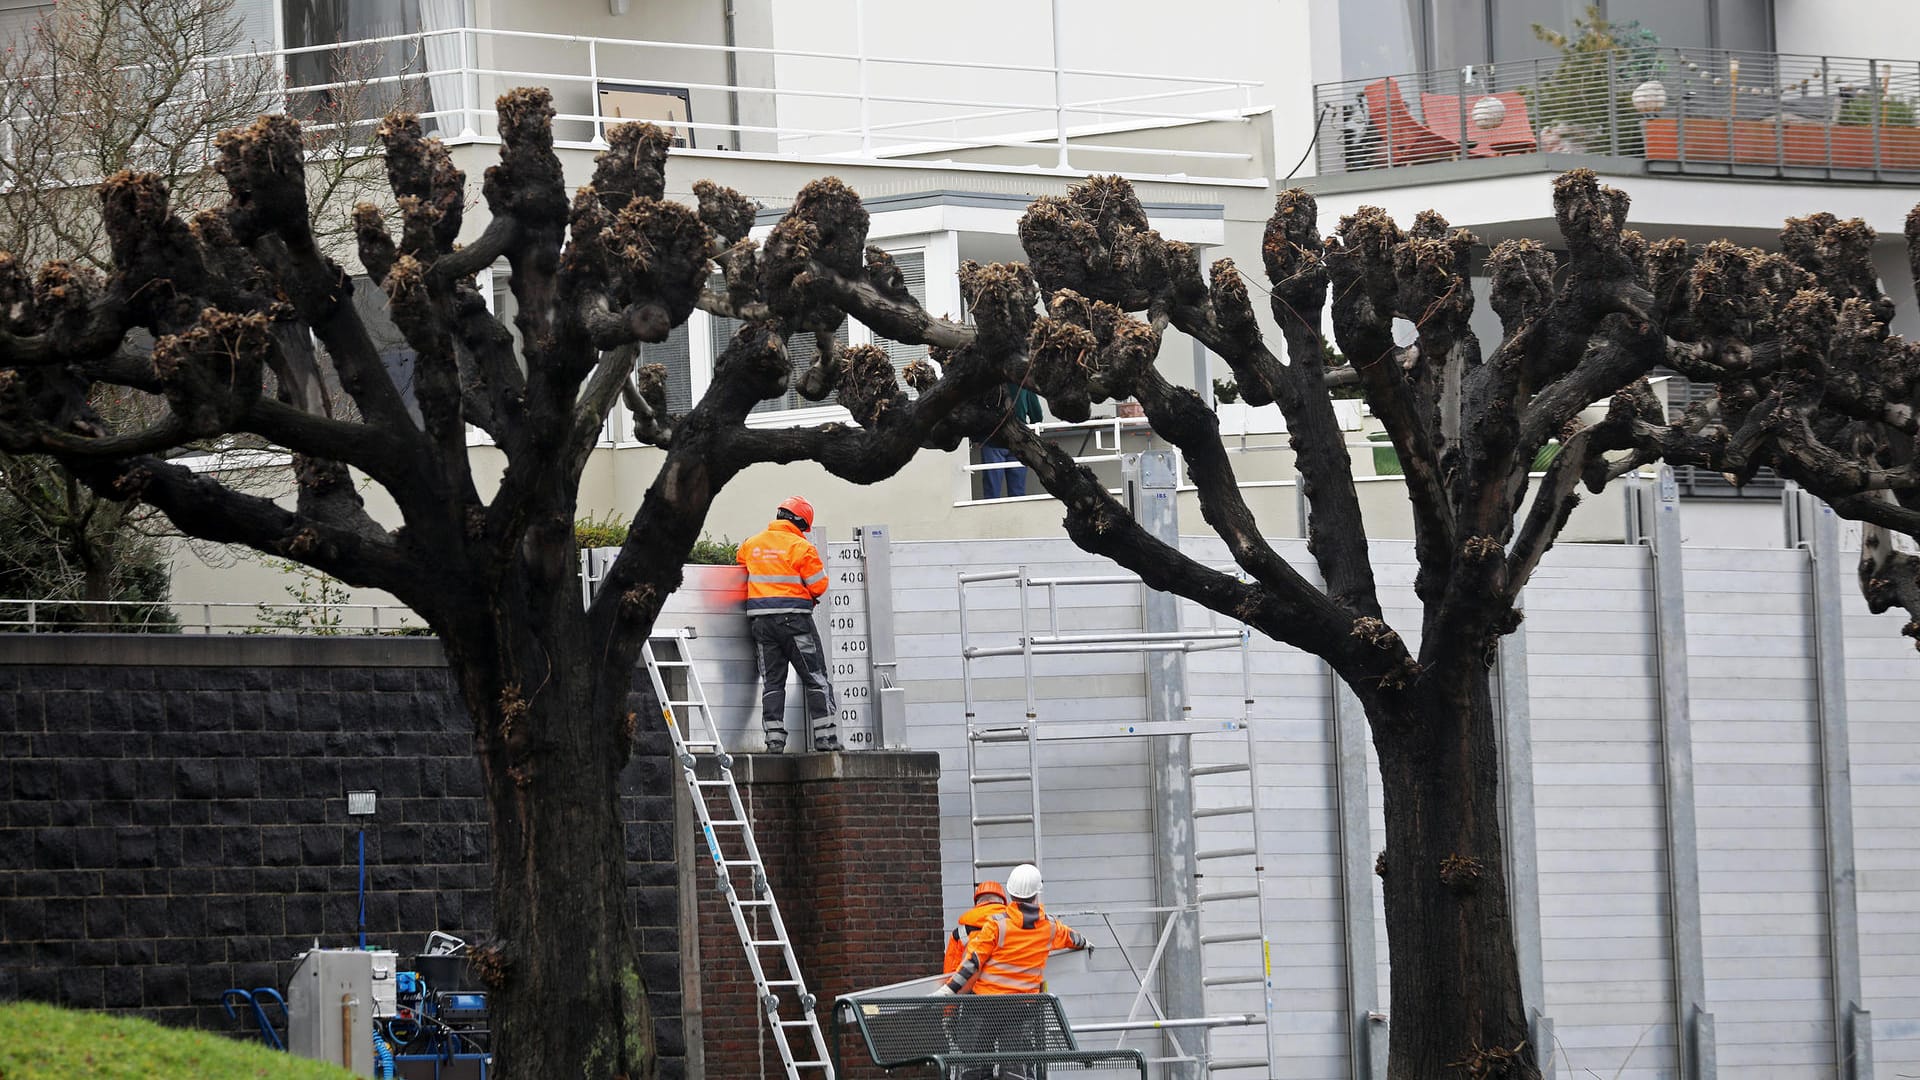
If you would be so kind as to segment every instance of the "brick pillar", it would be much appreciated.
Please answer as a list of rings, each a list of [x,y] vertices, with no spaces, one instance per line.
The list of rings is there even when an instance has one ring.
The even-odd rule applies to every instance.
[[[941,906],[937,753],[866,752],[824,755],[736,755],[735,771],[775,896],[824,1026],[836,995],[936,973],[940,963],[944,917]],[[766,1031],[740,943],[703,843],[698,886],[701,1009],[707,1077],[781,1077],[779,1055]],[[865,1056],[851,1038],[841,1046],[849,1077],[884,1075],[876,1068],[856,1066]],[[708,795],[714,816],[724,816],[723,795]]]

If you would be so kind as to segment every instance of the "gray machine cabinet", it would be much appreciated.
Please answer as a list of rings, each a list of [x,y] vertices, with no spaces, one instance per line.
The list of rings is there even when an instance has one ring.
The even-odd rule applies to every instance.
[[[339,1065],[361,1076],[374,1076],[372,1033],[374,956],[370,953],[353,949],[313,949],[301,957],[288,986],[288,1049],[294,1054]]]

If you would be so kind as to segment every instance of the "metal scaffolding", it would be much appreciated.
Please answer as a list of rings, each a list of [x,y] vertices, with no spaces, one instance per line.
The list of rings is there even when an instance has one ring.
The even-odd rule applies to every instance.
[[[1180,808],[1190,849],[1182,854],[1191,872],[1186,903],[1127,909],[1126,914],[1150,914],[1161,922],[1156,947],[1144,966],[1120,949],[1140,986],[1125,1022],[1079,1030],[1160,1029],[1173,1045],[1166,1063],[1187,1063],[1201,1075],[1272,1068],[1271,1016],[1273,991],[1265,906],[1265,861],[1259,827],[1257,756],[1251,720],[1250,637],[1245,627],[1221,626],[1211,611],[1207,627],[1177,630],[1108,630],[1073,633],[1061,629],[1061,592],[1091,586],[1145,585],[1132,575],[1036,577],[1023,568],[958,575],[958,605],[969,806],[970,859],[976,875],[1042,859],[1045,848],[1040,783],[1040,743],[1065,740],[1164,739],[1178,743],[1189,798],[1166,801]],[[1242,699],[1237,718],[1195,720],[1183,701],[1177,709],[1181,719],[1091,720],[1048,717],[1037,693],[1037,657],[1095,654],[1171,655],[1176,663],[1194,652],[1239,649]],[[1019,656],[1024,694],[1024,717],[1016,722],[982,720],[979,697],[979,660]],[[979,589],[1012,586],[1020,622],[1017,642],[990,639],[976,626]],[[1169,1016],[1153,986],[1183,967],[1197,976],[1201,1016]],[[1215,1027],[1261,1025],[1265,1053],[1259,1057],[1215,1058],[1207,1037]],[[1245,738],[1245,760],[1195,766],[1185,748],[1191,736],[1236,733]],[[1250,879],[1253,887],[1204,890],[1207,881],[1223,877]],[[1011,793],[1014,806],[982,806],[987,791]],[[1248,988],[1261,993],[1258,1012],[1242,1008]],[[1198,930],[1182,944],[1175,931],[1189,918]],[[1197,1046],[1182,1039],[1190,1028],[1202,1032]],[[1120,910],[1090,911],[1109,922]],[[1202,784],[1216,797],[1198,805]],[[1223,833],[1231,838],[1210,847],[1204,841]],[[1152,1011],[1152,1019],[1138,1019],[1143,1007]],[[1246,971],[1249,951],[1257,963]],[[1234,970],[1208,972],[1225,964]]]

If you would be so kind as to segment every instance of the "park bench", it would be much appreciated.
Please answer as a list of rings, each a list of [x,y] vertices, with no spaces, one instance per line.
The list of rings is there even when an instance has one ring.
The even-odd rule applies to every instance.
[[[1083,1050],[1077,1043],[1058,998],[1050,994],[926,996],[923,988],[914,994],[870,992],[837,998],[833,1012],[831,1045],[837,1050],[843,1023],[857,1029],[874,1064],[888,1070],[927,1064],[944,1077],[965,1066],[1036,1064],[1043,1066],[1130,1072],[1145,1080],[1147,1067],[1142,1051],[1130,1049]]]

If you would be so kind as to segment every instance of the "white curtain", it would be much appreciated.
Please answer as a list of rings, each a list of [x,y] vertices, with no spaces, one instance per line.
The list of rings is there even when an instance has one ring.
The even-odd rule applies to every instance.
[[[434,111],[463,110],[437,117],[434,122],[436,134],[452,137],[472,127],[471,115],[465,111],[472,104],[465,100],[464,88],[466,80],[462,69],[466,66],[466,34],[431,32],[457,30],[465,25],[466,0],[420,0],[420,28],[426,33],[424,53],[429,73],[430,109]]]

